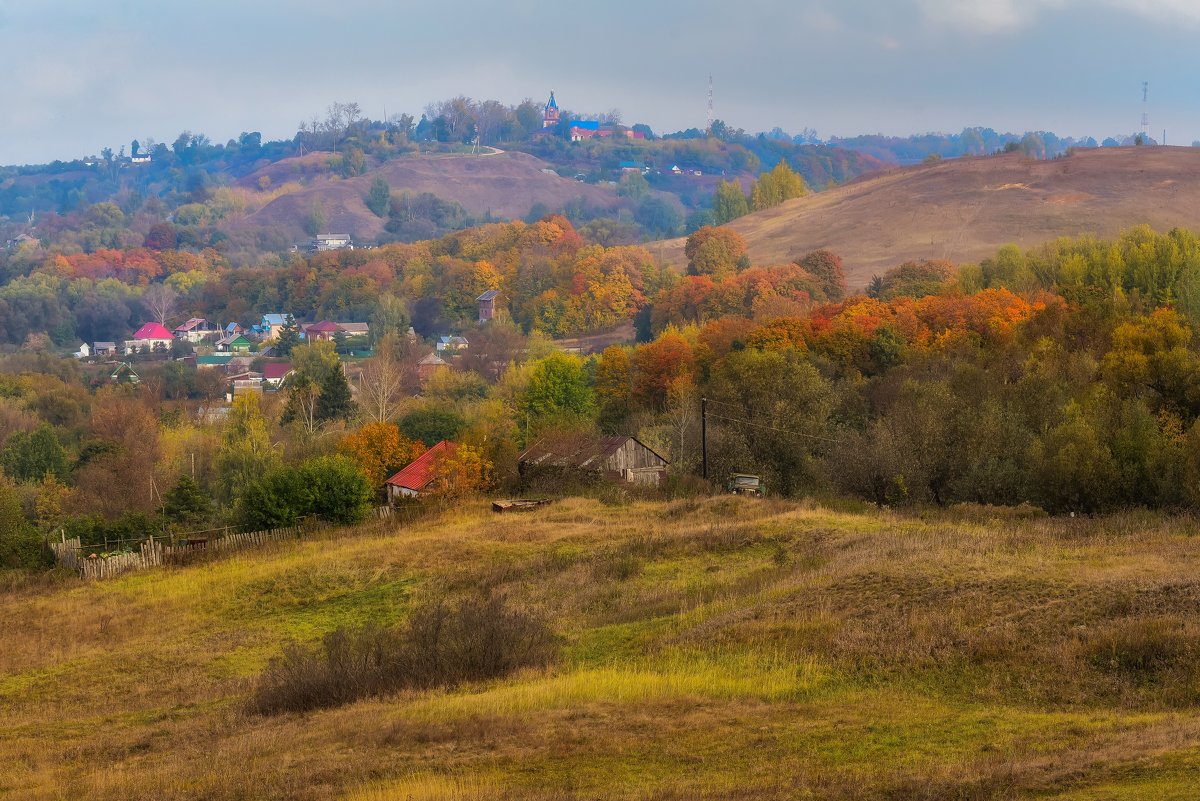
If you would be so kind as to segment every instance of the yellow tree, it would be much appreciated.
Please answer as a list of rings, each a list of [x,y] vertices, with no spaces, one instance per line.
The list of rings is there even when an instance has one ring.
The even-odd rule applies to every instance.
[[[761,175],[752,188],[750,205],[754,211],[770,208],[790,199],[804,195],[806,190],[803,178],[792,170],[785,160],[780,160],[774,169]]]
[[[493,466],[479,450],[469,445],[460,444],[450,452],[438,459],[433,469],[435,494],[445,497],[458,497],[485,490],[490,486]]]
[[[344,437],[339,446],[340,450],[354,461],[360,470],[376,488],[382,486],[388,477],[417,458],[425,449],[423,444],[408,439],[401,435],[396,425],[384,422],[372,422]]]

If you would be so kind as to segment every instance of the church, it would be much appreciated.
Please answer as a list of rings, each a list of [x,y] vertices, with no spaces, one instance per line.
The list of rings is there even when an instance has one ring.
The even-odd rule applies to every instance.
[[[566,134],[570,141],[576,142],[594,138],[608,138],[618,133],[632,139],[645,139],[644,134],[640,131],[634,131],[628,128],[594,120],[571,120]],[[542,135],[553,134],[557,131],[561,121],[559,108],[552,90],[549,99],[544,108],[543,123],[543,129],[538,133]]]

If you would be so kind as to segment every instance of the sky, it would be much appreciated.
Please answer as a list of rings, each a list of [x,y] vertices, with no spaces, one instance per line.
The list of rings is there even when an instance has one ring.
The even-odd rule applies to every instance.
[[[1200,139],[1200,18],[1200,0],[646,0],[409,2],[405,0],[216,0],[189,3],[150,0],[0,0],[0,165],[67,160],[149,139],[170,144],[185,129],[222,143],[244,131],[260,131],[266,139],[292,138],[300,121],[322,115],[329,103],[357,101],[369,117],[419,112],[432,101],[460,95],[515,104],[528,97],[543,102],[553,88],[562,107],[582,114],[619,109],[626,124],[644,122],[660,133],[705,126],[709,75],[714,83],[716,117],[748,131],[815,129],[822,137],[877,133],[900,135],[981,126],[1007,131],[1049,130],[1066,137],[1129,135],[1140,129],[1142,81],[1150,82],[1151,133],[1173,145]]]

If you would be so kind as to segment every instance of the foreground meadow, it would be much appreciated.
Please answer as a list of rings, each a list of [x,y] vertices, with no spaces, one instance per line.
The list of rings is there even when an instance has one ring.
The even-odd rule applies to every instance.
[[[994,519],[981,509],[917,518],[880,511],[839,512],[809,505],[735,498],[614,505],[576,498],[525,516],[493,516],[482,501],[414,523],[331,532],[320,539],[102,583],[43,582],[0,595],[0,796],[16,799],[657,799],[1009,799],[1192,799],[1200,782],[1200,549],[1192,520],[1131,515],[1097,520]],[[258,674],[289,641],[312,642],[339,626],[399,623],[422,598],[471,593],[481,586],[547,617],[559,642],[553,665],[485,684],[377,698],[314,713],[262,716],[246,710]]]

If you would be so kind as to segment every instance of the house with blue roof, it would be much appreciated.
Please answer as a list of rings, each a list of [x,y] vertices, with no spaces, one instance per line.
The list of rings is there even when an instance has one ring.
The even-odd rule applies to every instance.
[[[260,323],[252,328],[252,332],[265,341],[274,340],[278,338],[280,331],[286,324],[289,314],[279,314],[271,313],[262,315]]]

